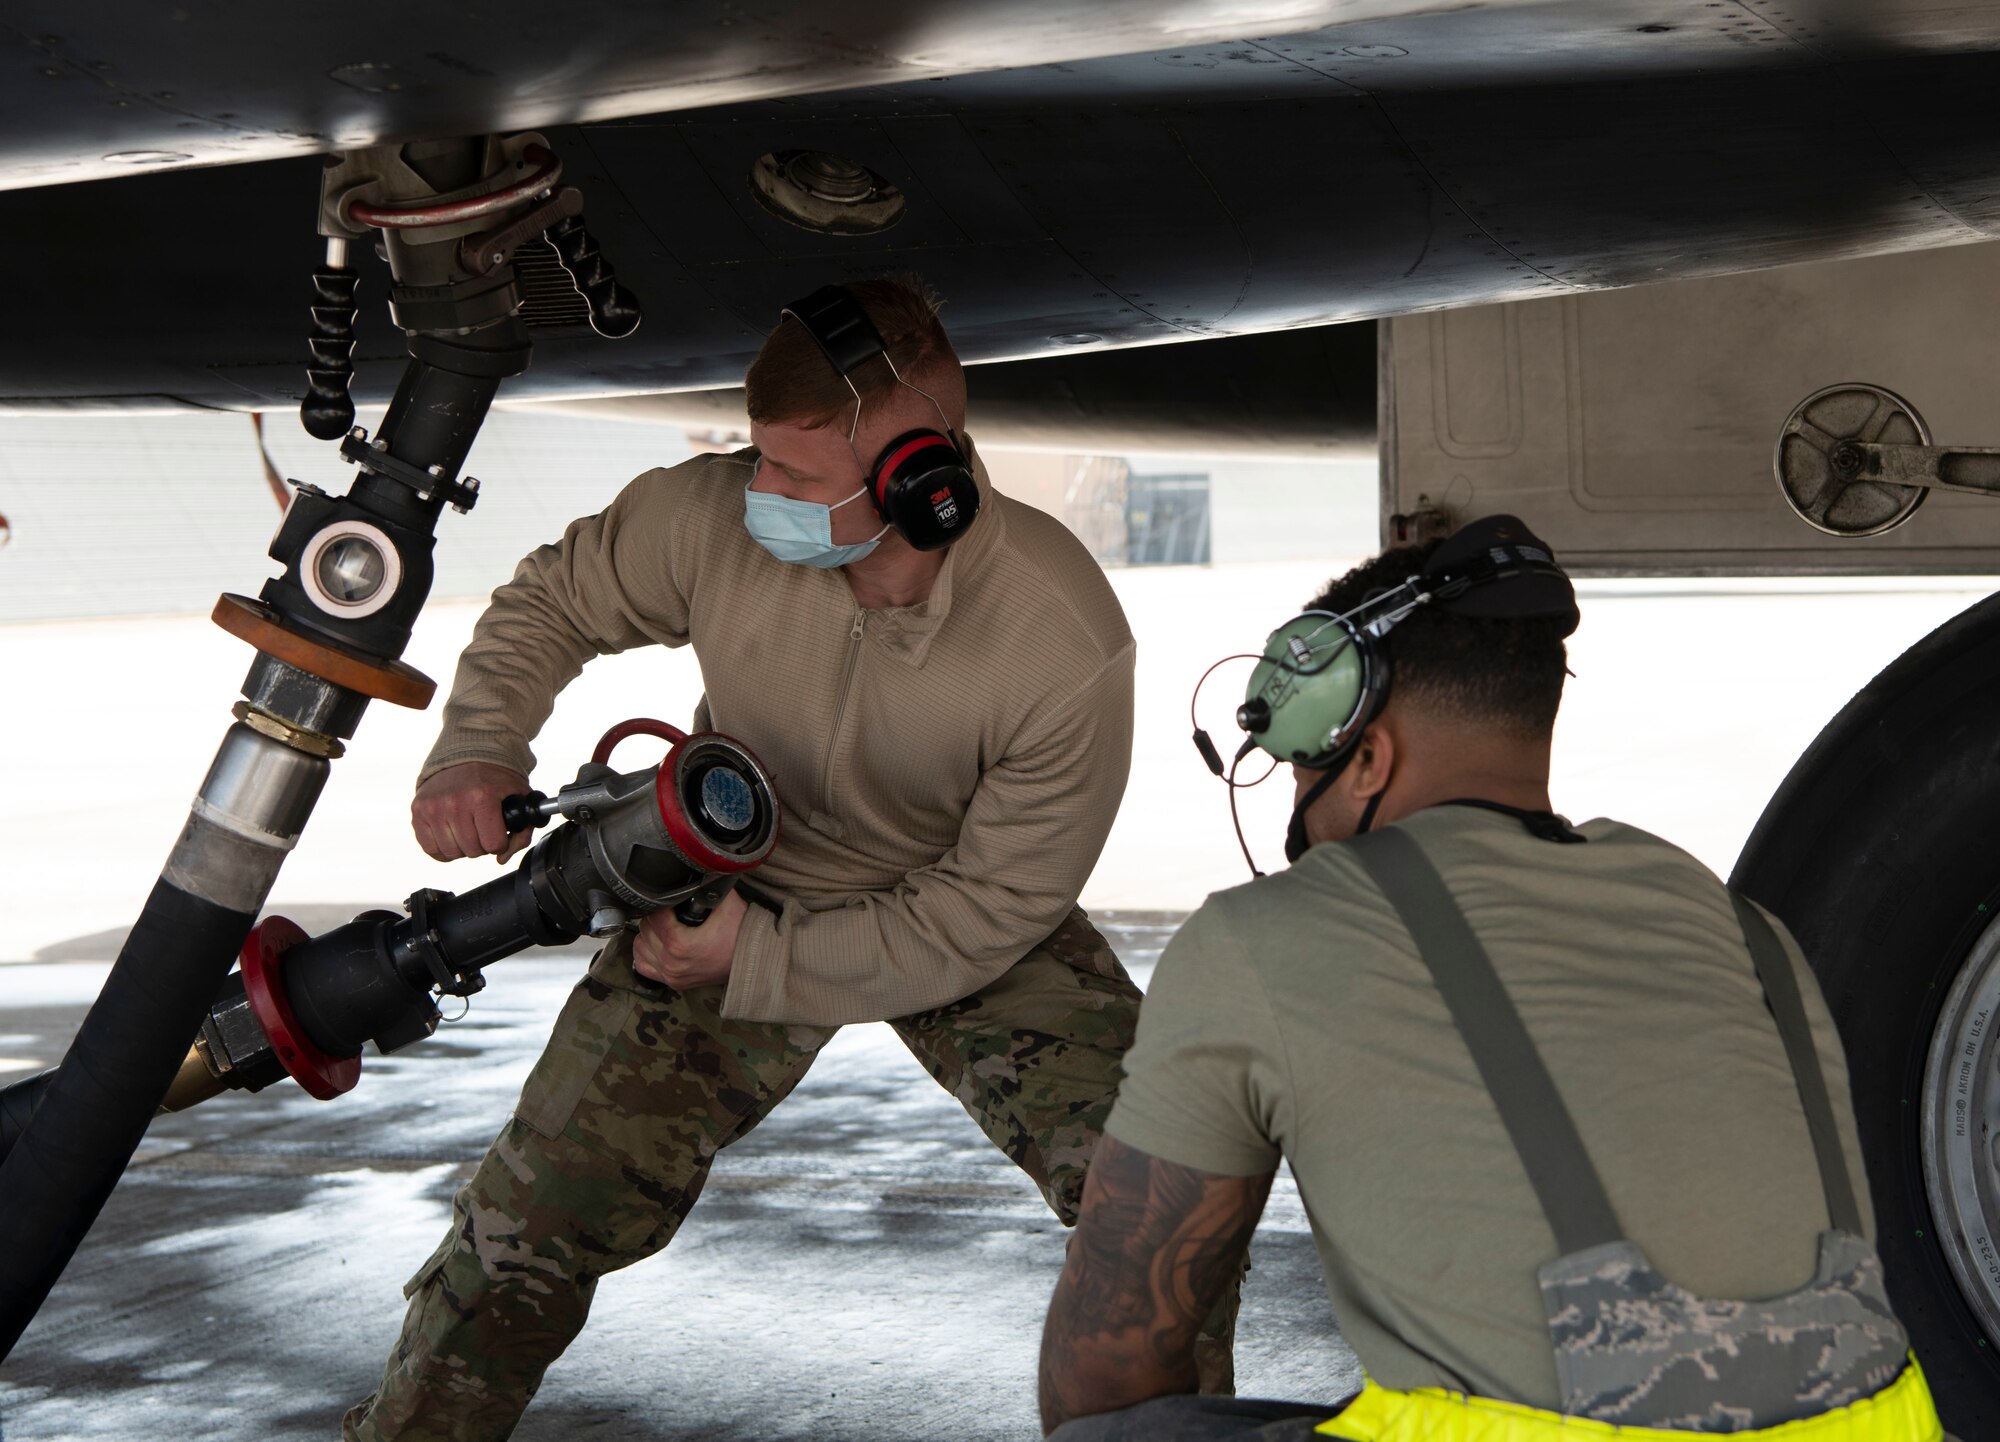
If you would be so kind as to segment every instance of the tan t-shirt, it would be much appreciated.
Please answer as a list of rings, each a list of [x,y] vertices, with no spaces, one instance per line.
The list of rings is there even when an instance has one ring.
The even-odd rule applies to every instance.
[[[1345,846],[1322,843],[1289,870],[1210,897],[1168,946],[1151,984],[1109,1132],[1124,1143],[1178,1164],[1227,1175],[1261,1174],[1288,1160],[1310,1219],[1337,1319],[1371,1377],[1388,1388],[1439,1386],[1551,1409],[1559,1396],[1536,1270],[1557,1248],[1520,1161],[1406,929]],[[1725,889],[1697,860],[1658,838],[1611,820],[1584,824],[1585,845],[1538,840],[1515,818],[1472,807],[1440,805],[1400,822],[1433,860],[1484,945],[1570,1111],[1622,1225],[1669,1279],[1713,1298],[1756,1298],[1791,1291],[1811,1279],[1827,1209],[1794,1078]],[[1844,1055],[1815,980],[1783,927],[1871,1236]]]

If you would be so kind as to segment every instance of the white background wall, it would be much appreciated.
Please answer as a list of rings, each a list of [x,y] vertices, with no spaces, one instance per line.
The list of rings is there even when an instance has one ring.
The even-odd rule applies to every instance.
[[[1334,554],[1361,555],[1373,550],[1377,541],[1378,471],[1373,456],[1330,461],[1252,460],[1204,456],[1133,456],[1132,468],[1135,475],[1205,473],[1210,476],[1211,549],[1215,564],[1310,560]]]
[[[0,415],[0,512],[11,521],[12,541],[0,550],[0,620],[208,611],[221,589],[253,594],[277,567],[264,555],[281,515],[264,478],[249,415],[215,414],[92,417]],[[690,454],[679,432],[670,428],[496,411],[482,429],[466,471],[483,482],[482,498],[468,516],[447,511],[438,528],[436,597],[484,595],[507,578],[517,560],[534,546],[558,536],[569,519],[598,510],[632,477],[654,465],[675,463]],[[273,414],[265,424],[268,445],[281,474],[342,493],[353,475],[331,444],[314,441],[289,414]],[[364,411],[360,423],[373,427],[380,413]]]

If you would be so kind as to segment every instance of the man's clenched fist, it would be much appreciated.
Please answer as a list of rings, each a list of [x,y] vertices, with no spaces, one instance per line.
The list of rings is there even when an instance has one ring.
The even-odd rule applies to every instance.
[[[435,859],[444,861],[493,853],[502,864],[527,846],[531,833],[525,830],[509,835],[501,818],[501,803],[505,797],[529,791],[528,778],[508,768],[490,763],[470,762],[440,770],[420,785],[411,804],[414,835],[425,852]]]
[[[679,990],[726,983],[731,973],[735,945],[747,908],[744,898],[733,890],[724,895],[702,927],[689,928],[678,921],[670,908],[646,916],[633,943],[633,967],[641,975]]]

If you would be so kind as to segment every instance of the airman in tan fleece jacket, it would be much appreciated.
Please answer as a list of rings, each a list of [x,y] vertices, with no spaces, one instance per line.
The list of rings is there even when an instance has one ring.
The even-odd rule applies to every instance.
[[[783,809],[781,840],[754,882],[787,900],[781,917],[752,907],[739,934],[722,1015],[759,1021],[827,1024],[884,1019],[959,1000],[996,978],[1068,915],[1103,846],[1127,779],[1132,731],[1133,640],[1103,572],[1069,531],[1046,514],[992,492],[974,458],[985,499],[978,519],[950,549],[927,603],[899,610],[862,611],[840,572],[778,562],[745,532],[742,501],[757,455],[706,456],[640,476],[602,513],[573,522],[559,543],[534,551],[495,595],[462,659],[425,776],[470,760],[531,770],[530,744],[561,690],[591,657],[652,643],[693,647],[707,692],[697,723],[743,740],[774,773]]]

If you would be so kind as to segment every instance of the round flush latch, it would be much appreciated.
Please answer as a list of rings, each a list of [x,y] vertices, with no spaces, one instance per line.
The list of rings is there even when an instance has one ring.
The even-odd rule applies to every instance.
[[[1926,500],[1928,489],[1864,475],[1865,454],[1859,447],[1872,444],[1931,445],[1930,432],[1922,417],[1898,393],[1867,383],[1845,383],[1822,388],[1798,404],[1783,424],[1774,454],[1775,477],[1788,505],[1811,527],[1842,538],[1880,535],[1903,524]]]
[[[751,167],[750,182],[754,193],[765,208],[789,223],[821,233],[860,235],[886,230],[901,218],[907,205],[903,192],[880,175],[844,157],[821,151],[781,150],[761,155]]]

